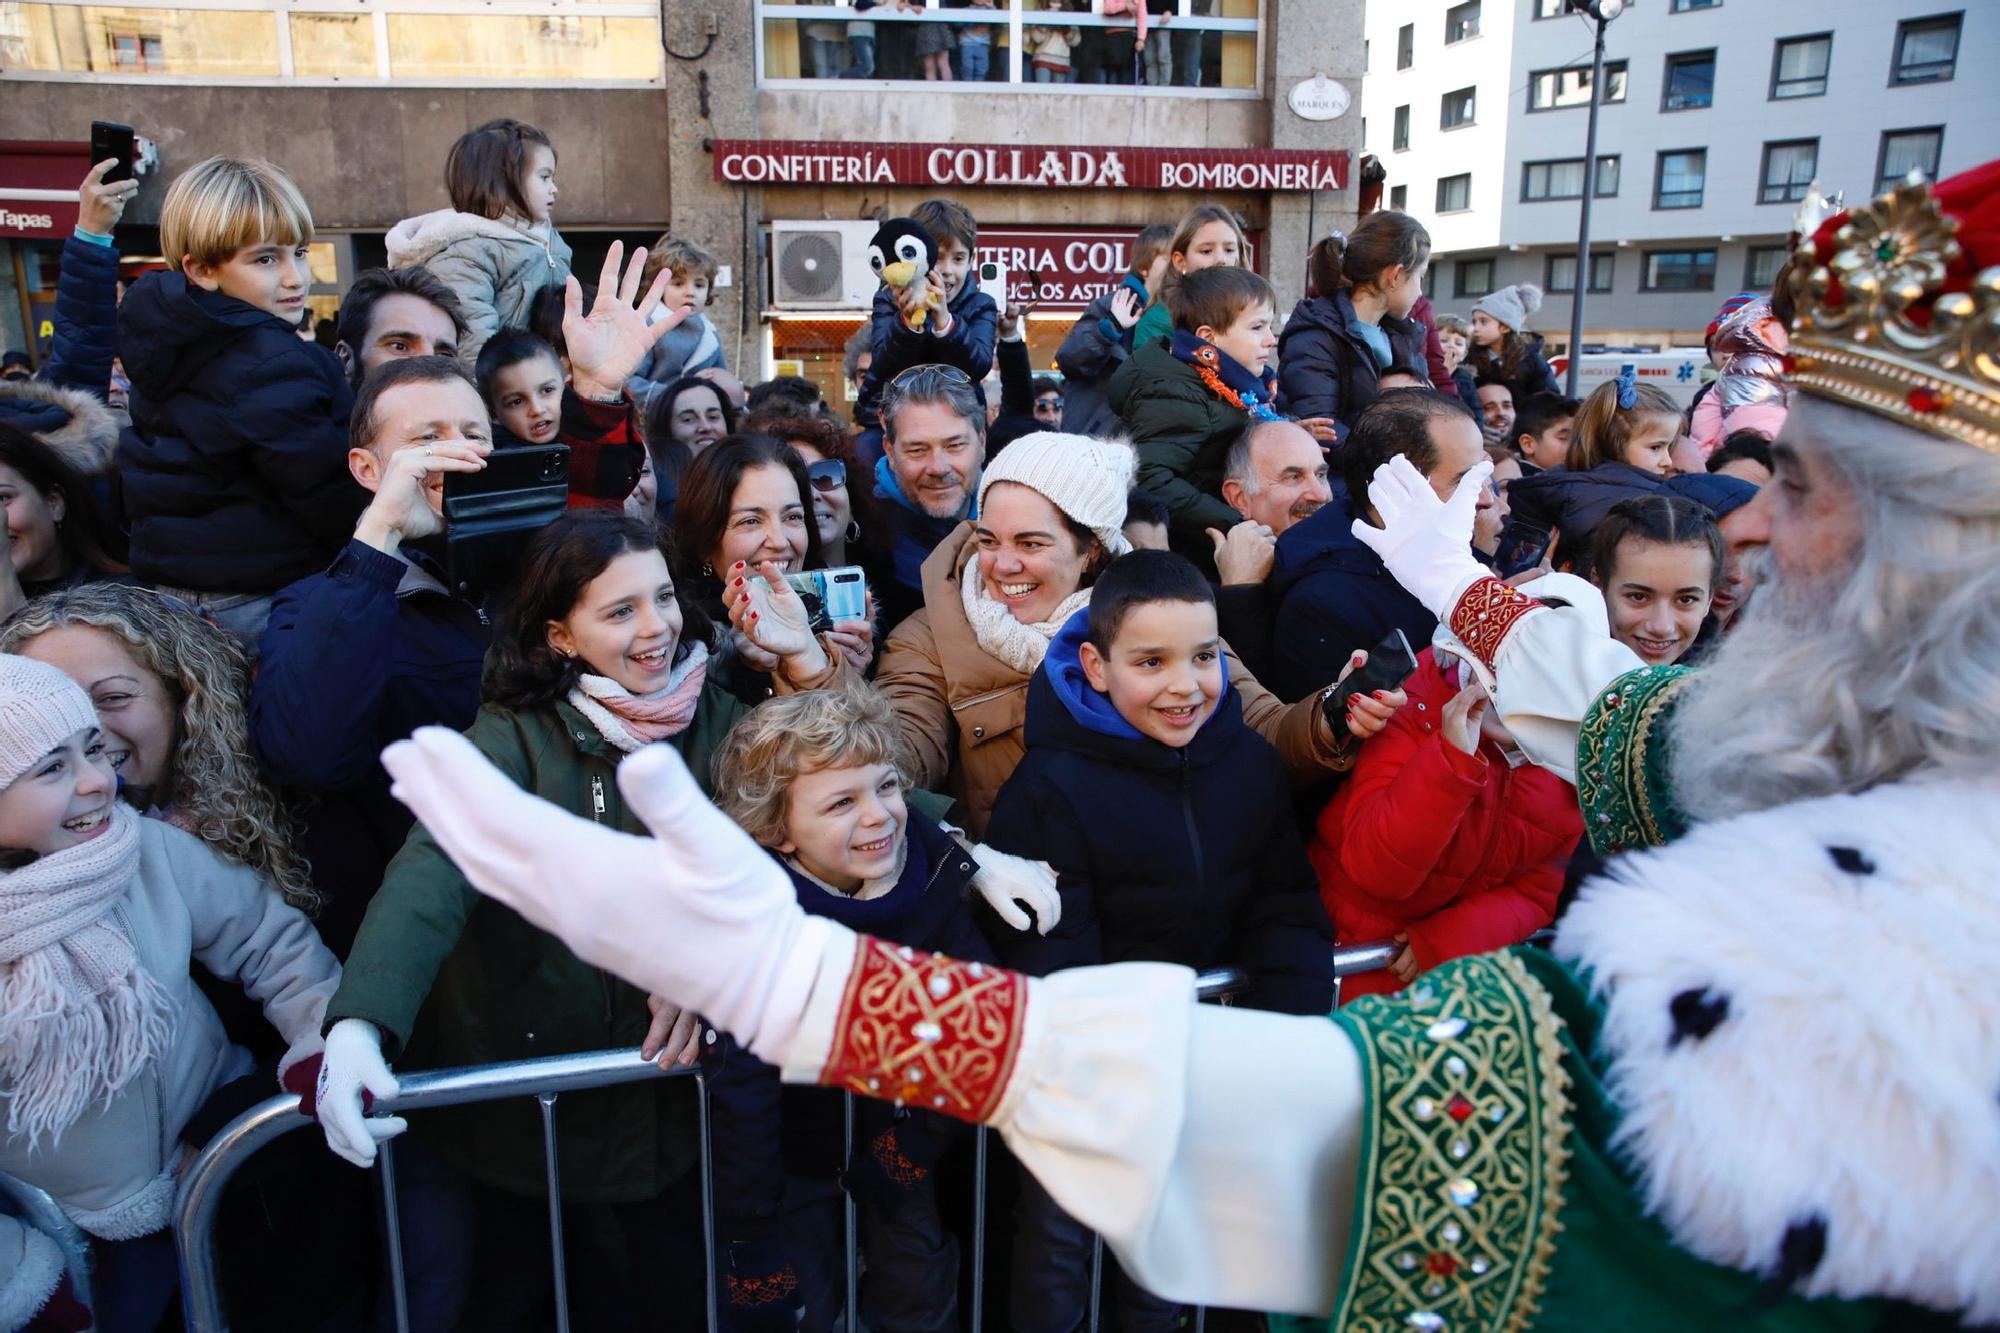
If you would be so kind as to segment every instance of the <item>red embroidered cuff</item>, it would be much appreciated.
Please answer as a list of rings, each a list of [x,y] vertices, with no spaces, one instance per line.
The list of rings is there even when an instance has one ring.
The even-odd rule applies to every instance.
[[[819,1082],[901,1105],[914,1106],[976,1123],[985,1121],[997,1108],[1018,1057],[1026,1017],[1027,980],[1023,975],[985,964],[964,962],[863,936],[835,1024],[834,1041]]]
[[[1518,620],[1532,611],[1543,608],[1543,604],[1495,578],[1483,578],[1473,583],[1460,597],[1450,616],[1450,629],[1471,653],[1492,671],[1497,649]]]

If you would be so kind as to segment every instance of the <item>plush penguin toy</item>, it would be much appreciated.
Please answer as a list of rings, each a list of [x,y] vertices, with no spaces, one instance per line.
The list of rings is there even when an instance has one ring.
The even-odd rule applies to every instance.
[[[937,243],[924,226],[910,218],[892,218],[883,223],[871,240],[869,248],[870,265],[886,285],[899,294],[915,283],[923,281],[937,261]],[[922,308],[904,319],[912,331],[921,331],[928,316],[928,308]]]

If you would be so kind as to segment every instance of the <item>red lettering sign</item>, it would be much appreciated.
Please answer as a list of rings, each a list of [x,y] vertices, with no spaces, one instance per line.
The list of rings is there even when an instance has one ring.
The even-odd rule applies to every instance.
[[[1138,228],[1022,228],[981,226],[975,262],[999,264],[1007,274],[1009,302],[1033,305],[1043,311],[1080,310],[1109,290],[1130,271],[1132,247]],[[1256,269],[1263,233],[1251,232],[1247,266]]]
[[[728,183],[767,185],[865,184],[961,187],[1080,189],[1117,188],[1186,191],[1336,191],[1346,188],[1350,155],[1344,150],[1122,148],[1037,145],[943,144],[858,145],[846,142],[720,139],[713,144],[716,179]]]

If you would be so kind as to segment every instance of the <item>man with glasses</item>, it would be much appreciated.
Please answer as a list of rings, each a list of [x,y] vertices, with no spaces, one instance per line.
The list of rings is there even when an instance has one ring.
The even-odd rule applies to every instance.
[[[878,600],[886,612],[883,634],[923,604],[922,567],[932,550],[963,521],[974,516],[975,497],[986,450],[986,411],[968,375],[952,366],[929,364],[912,367],[891,380],[880,399],[885,451],[875,470],[876,491],[887,529],[892,578],[890,587],[877,589]]]
[[[1046,430],[1061,431],[1063,392],[1060,382],[1049,376],[1037,376],[1034,383],[1034,393],[1033,414],[1037,422]]]

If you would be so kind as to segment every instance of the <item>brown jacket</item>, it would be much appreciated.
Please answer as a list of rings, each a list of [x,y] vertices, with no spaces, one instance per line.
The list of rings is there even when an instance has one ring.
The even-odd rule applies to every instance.
[[[1029,678],[980,648],[964,611],[960,588],[961,569],[972,551],[973,527],[968,521],[946,538],[923,565],[924,608],[905,620],[887,639],[875,684],[891,702],[916,765],[915,785],[949,793],[962,804],[968,833],[981,838],[1000,790],[1025,753],[1024,727]],[[1245,720],[1277,749],[1295,785],[1309,785],[1351,766],[1352,754],[1337,748],[1331,730],[1319,715],[1317,695],[1288,706],[1259,684],[1232,651],[1228,653],[1230,680],[1239,694]]]

